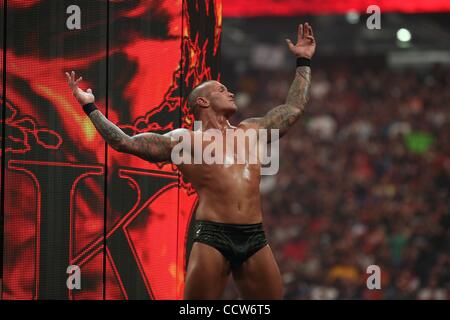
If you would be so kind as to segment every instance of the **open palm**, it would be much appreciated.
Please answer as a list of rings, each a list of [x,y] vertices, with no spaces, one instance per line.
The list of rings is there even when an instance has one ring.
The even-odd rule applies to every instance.
[[[88,103],[92,103],[96,100],[90,88],[85,91],[84,91],[78,87],[78,83],[82,80],[82,76],[76,80],[75,79],[75,73],[73,70],[70,74],[66,72],[66,76],[69,86],[71,89],[73,94],[77,100],[80,104],[80,105],[84,105]]]
[[[303,24],[300,24],[298,28],[298,36],[297,43],[294,45],[290,39],[285,39],[291,52],[295,54],[298,57],[302,57],[306,58],[311,59],[315,51],[316,46],[316,42],[313,33],[312,27],[307,23]]]

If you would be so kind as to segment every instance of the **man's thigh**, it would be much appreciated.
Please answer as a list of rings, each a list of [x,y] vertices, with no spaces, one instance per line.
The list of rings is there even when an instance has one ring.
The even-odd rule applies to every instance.
[[[268,244],[248,259],[238,268],[233,271],[233,277],[243,299],[283,299],[283,285],[282,280],[278,266],[273,255],[270,247]]]
[[[186,277],[184,295],[184,299],[192,300],[193,299],[220,299],[229,276],[229,264],[220,252],[214,248],[208,245],[196,241],[193,245],[190,255]]]

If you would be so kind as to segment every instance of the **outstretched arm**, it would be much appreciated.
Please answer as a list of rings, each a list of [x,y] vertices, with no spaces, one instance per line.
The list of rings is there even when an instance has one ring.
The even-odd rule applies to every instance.
[[[290,51],[295,54],[299,61],[299,65],[296,70],[295,78],[290,87],[285,103],[271,110],[263,118],[253,118],[245,120],[245,122],[256,123],[259,128],[270,129],[278,129],[280,137],[285,134],[290,127],[294,124],[303,112],[306,105],[309,99],[311,80],[311,70],[308,64],[314,53],[316,44],[313,34],[312,27],[308,23],[300,24],[298,30],[298,40],[295,46],[288,38],[287,41]]]
[[[81,77],[75,81],[75,74],[72,70],[72,74],[66,73],[68,83],[76,99],[82,106],[91,105],[91,110],[88,111],[89,117],[97,130],[108,144],[114,149],[118,151],[135,155],[145,160],[152,162],[157,162],[170,161],[172,148],[179,142],[171,137],[172,132],[162,135],[151,133],[143,133],[131,137],[126,134],[117,126],[105,117],[93,104],[95,99],[91,89],[84,91],[78,87],[78,83],[83,79]]]
[[[311,70],[309,66],[301,66],[297,68],[295,78],[291,85],[285,104],[278,106],[271,110],[263,117],[261,119],[259,124],[260,128],[271,129],[279,129],[280,137],[285,134],[290,127],[294,124],[303,112],[309,98],[309,92],[311,80]]]
[[[163,135],[152,133],[142,133],[131,137],[124,133],[121,129],[106,118],[98,109],[89,114],[90,119],[98,131],[104,139],[111,147],[120,152],[132,154],[150,162],[159,162],[170,161],[172,148],[178,142],[170,138],[170,134]]]

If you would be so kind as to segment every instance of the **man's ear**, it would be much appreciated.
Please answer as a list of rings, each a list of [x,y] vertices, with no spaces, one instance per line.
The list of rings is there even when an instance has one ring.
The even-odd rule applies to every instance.
[[[209,106],[209,102],[208,99],[207,99],[203,97],[198,97],[196,102],[199,107],[205,108]]]

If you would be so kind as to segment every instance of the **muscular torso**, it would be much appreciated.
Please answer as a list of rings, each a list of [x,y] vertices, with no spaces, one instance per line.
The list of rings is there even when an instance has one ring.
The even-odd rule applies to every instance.
[[[260,163],[250,163],[249,159],[247,158],[244,164],[237,163],[237,146],[235,142],[234,152],[228,153],[229,161],[231,156],[234,156],[234,163],[216,164],[183,164],[178,166],[184,177],[191,183],[198,193],[199,198],[199,202],[196,214],[196,219],[201,220],[208,220],[226,223],[247,224],[257,223],[261,222],[262,218],[259,187],[260,181]],[[249,152],[249,145],[245,144],[245,153],[248,157]],[[203,141],[202,150],[210,143]],[[205,134],[197,132],[195,134]]]

